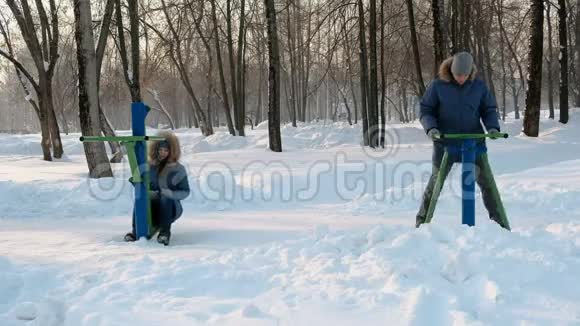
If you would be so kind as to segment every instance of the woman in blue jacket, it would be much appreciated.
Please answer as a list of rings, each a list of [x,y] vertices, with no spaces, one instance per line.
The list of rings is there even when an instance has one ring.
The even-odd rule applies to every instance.
[[[190,192],[186,170],[178,161],[181,153],[179,142],[177,138],[173,133],[167,132],[163,132],[157,135],[166,138],[162,141],[154,141],[149,144],[148,152],[149,154],[149,165],[150,187],[149,197],[151,201],[151,207],[153,224],[159,228],[158,242],[168,246],[171,234],[171,224],[177,220],[181,215],[183,211],[180,201],[186,198]],[[133,228],[132,232],[126,234],[125,241],[135,241],[135,222],[133,217]]]
[[[460,52],[441,63],[439,71],[439,78],[434,80],[425,93],[420,104],[420,121],[427,135],[433,139],[434,146],[432,159],[433,163],[432,174],[424,193],[422,203],[416,218],[417,228],[426,221],[438,173],[441,169],[445,180],[454,162],[461,162],[460,152],[450,150],[450,158],[445,166],[441,166],[445,147],[454,147],[460,145],[458,140],[438,139],[439,134],[455,134],[460,133],[479,134],[484,133],[483,125],[490,134],[499,133],[500,128],[496,102],[494,98],[482,80],[475,78],[476,71],[471,54],[467,52]],[[482,192],[483,201],[491,219],[495,221],[503,227],[509,230],[509,225],[498,193],[493,180],[493,176],[486,155],[479,154],[476,159],[476,181]],[[485,142],[482,138],[478,143],[480,153],[486,151]]]

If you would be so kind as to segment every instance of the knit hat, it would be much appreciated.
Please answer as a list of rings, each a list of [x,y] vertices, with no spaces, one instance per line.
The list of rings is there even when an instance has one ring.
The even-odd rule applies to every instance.
[[[457,75],[469,75],[473,68],[473,58],[471,54],[467,52],[460,52],[453,55],[453,60],[451,66],[451,70],[452,74]]]
[[[158,142],[157,146],[158,150],[160,148],[164,148],[168,149],[170,148],[169,143],[165,140],[161,140],[163,141]]]

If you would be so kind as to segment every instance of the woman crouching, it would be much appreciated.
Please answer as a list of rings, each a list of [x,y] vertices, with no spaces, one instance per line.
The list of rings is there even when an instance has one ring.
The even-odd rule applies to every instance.
[[[183,214],[183,209],[180,201],[189,196],[190,191],[186,169],[178,161],[180,157],[181,153],[179,142],[176,136],[170,132],[162,132],[157,135],[166,139],[165,140],[150,142],[148,151],[149,155],[149,177],[150,181],[149,190],[149,197],[151,201],[152,224],[160,230],[156,241],[168,246],[171,236],[171,225]],[[135,214],[133,214],[132,232],[125,234],[125,241],[135,241]]]

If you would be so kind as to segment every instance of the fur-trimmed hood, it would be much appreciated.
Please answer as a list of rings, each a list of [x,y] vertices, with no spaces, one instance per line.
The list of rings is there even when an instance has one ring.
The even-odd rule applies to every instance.
[[[162,131],[164,132],[160,132],[155,136],[164,137],[166,142],[169,144],[169,156],[167,160],[167,164],[177,163],[180,158],[181,154],[180,146],[178,138],[171,132],[167,131]],[[151,164],[156,165],[158,161],[157,156],[157,151],[160,141],[150,141],[148,149],[148,157]]]
[[[452,76],[451,69],[451,65],[453,61],[453,57],[450,57],[442,62],[439,68],[439,79],[448,82],[454,81],[453,74]],[[473,67],[468,79],[473,81],[476,77],[477,73],[477,69],[475,65],[473,63]]]

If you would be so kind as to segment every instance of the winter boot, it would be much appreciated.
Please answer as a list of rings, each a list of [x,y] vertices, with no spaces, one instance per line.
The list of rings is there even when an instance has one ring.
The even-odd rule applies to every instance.
[[[170,238],[170,234],[164,233],[160,233],[157,238],[157,242],[164,245],[164,246],[168,246],[169,244]]]
[[[131,233],[127,233],[124,237],[124,241],[127,242],[132,242],[136,241],[136,237],[134,233],[130,232]]]

